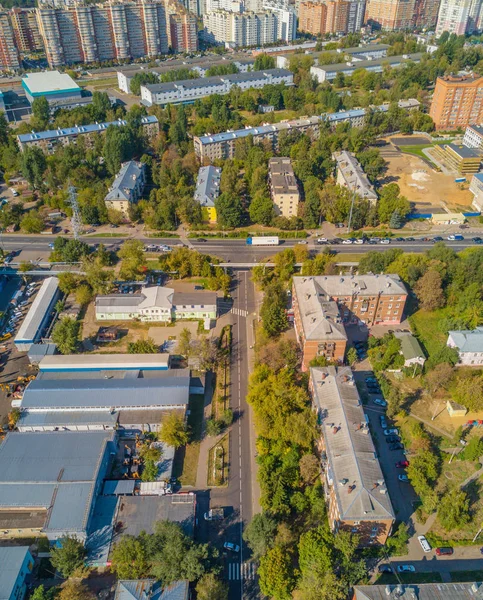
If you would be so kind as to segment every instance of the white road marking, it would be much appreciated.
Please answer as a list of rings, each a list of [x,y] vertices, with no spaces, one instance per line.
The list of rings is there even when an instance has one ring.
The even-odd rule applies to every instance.
[[[256,564],[252,562],[246,562],[242,563],[236,562],[238,563],[229,563],[228,577],[230,581],[239,580],[251,580],[255,579],[256,575]]]

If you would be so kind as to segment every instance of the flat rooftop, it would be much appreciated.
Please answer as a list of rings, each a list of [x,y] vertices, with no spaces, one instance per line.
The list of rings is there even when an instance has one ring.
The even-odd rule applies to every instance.
[[[22,79],[22,86],[33,96],[46,96],[61,93],[73,92],[80,93],[81,89],[69,75],[56,70],[51,71],[26,74]]]
[[[51,306],[58,289],[58,281],[57,277],[50,277],[44,280],[30,308],[19,329],[14,341],[17,343],[23,341],[30,342],[34,341],[45,318],[47,312]]]
[[[133,370],[164,370],[168,368],[170,355],[166,353],[161,353],[157,354],[87,354],[65,355],[46,355],[39,362],[39,371],[85,371],[118,370],[122,371]]]
[[[9,600],[14,597],[14,588],[21,568],[29,551],[29,546],[13,546],[11,547],[0,547],[0,563],[1,567],[0,572],[0,600]]]
[[[385,57],[378,59],[371,60],[355,61],[349,65],[346,62],[328,65],[320,65],[310,68],[316,70],[322,70],[329,73],[368,68],[386,65],[393,66],[408,62],[420,62],[420,61],[424,53],[413,53],[415,54]]]

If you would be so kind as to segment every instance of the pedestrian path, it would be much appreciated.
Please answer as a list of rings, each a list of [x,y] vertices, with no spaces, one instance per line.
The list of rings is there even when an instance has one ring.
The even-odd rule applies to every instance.
[[[256,575],[256,564],[252,562],[247,562],[241,563],[238,562],[234,563],[228,563],[228,580],[233,581],[242,579],[245,580],[251,580],[255,579]]]

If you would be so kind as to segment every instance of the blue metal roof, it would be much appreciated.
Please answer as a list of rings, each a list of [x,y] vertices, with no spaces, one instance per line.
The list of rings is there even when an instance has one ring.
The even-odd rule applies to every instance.
[[[105,130],[110,126],[126,126],[128,121],[120,119],[116,121],[101,123],[97,123],[75,127],[39,132],[34,132],[27,134],[23,134],[16,136],[20,143],[26,143],[39,140],[53,139],[66,136],[76,136],[80,134],[88,134]],[[148,116],[146,117],[142,117],[141,122],[142,126],[159,122],[155,116]]]
[[[8,547],[0,547],[0,600],[11,600],[14,596],[14,588],[21,569],[29,552],[29,546],[10,546]]]

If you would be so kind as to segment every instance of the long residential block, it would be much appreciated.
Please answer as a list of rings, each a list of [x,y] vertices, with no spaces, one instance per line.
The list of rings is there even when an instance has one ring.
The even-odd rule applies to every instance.
[[[347,151],[340,151],[333,154],[336,164],[336,180],[339,185],[347,188],[361,198],[369,200],[374,205],[377,201],[377,196],[372,185],[363,170],[361,165],[354,155]]]
[[[311,368],[309,386],[314,408],[317,413],[321,428],[321,436],[318,442],[318,448],[320,452],[325,494],[328,506],[328,520],[331,528],[334,532],[345,531],[358,535],[360,546],[383,545],[390,534],[395,521],[395,516],[385,481],[368,425],[368,421],[350,367],[336,368],[337,367]]]
[[[17,135],[17,141],[21,151],[30,146],[39,146],[45,153],[52,154],[55,150],[57,146],[65,146],[73,143],[75,144],[79,138],[84,138],[89,146],[91,146],[96,136],[105,132],[110,127],[122,127],[127,125],[127,121],[120,119],[116,121],[86,125],[68,128],[61,128],[54,130]],[[159,132],[159,124],[158,120],[155,116],[151,116],[142,117],[141,124],[144,134],[150,139],[154,138]]]
[[[161,105],[183,103],[190,103],[213,94],[226,95],[235,85],[243,91],[252,88],[259,89],[271,84],[278,84],[293,85],[293,72],[283,69],[270,69],[270,70],[209,77],[154,84],[141,85],[141,102],[147,106],[155,104]]]

